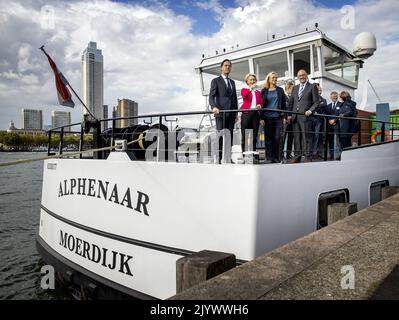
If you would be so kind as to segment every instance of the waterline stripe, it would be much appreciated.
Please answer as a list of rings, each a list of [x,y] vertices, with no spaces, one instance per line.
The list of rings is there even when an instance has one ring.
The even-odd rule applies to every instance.
[[[178,255],[185,256],[195,253],[194,251],[171,247],[161,245],[153,243],[135,239],[129,238],[114,234],[106,232],[83,225],[67,219],[51,211],[41,204],[41,208],[47,213],[53,217],[61,221],[79,229],[92,233],[115,240],[155,250],[164,252]],[[245,260],[237,259],[236,261],[238,265],[242,264],[248,261]]]

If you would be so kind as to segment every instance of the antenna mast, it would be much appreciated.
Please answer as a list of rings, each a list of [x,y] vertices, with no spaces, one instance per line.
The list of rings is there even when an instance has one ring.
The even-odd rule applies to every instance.
[[[375,89],[371,83],[369,79],[368,78],[368,83],[369,83],[374,93],[378,99],[381,104],[382,102]]]

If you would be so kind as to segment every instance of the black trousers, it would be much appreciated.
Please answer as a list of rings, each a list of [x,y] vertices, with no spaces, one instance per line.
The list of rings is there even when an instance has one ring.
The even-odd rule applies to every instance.
[[[217,116],[215,117],[216,123],[216,128],[218,132],[224,129],[228,129],[230,133],[230,137],[231,147],[233,143],[233,131],[235,123],[236,118],[236,114],[234,113],[235,114],[231,114],[225,115],[223,118],[223,115]],[[222,134],[219,138],[218,148],[219,152],[219,162],[220,164],[222,157],[223,141],[223,137]]]
[[[324,119],[323,119],[319,117],[312,117],[311,124],[311,128],[310,133],[312,138],[311,141],[310,145],[308,147],[310,148],[309,153],[312,157],[313,156],[321,155],[323,151],[321,149],[320,151],[321,132],[323,132]]]
[[[333,159],[334,157],[334,149],[337,148],[338,142],[338,125],[328,125],[328,133],[327,131],[328,137],[328,143],[330,158]],[[334,140],[336,137],[336,145],[334,145]]]
[[[294,150],[295,158],[302,156],[309,157],[309,150],[308,148],[310,141],[311,143],[312,135],[309,133],[311,124],[311,120],[308,120],[305,116],[299,115],[293,119],[294,141]]]
[[[293,128],[292,121],[290,124],[286,125],[284,133],[284,140],[283,145],[287,142],[286,154],[286,158],[290,160],[293,149],[294,136],[293,132]]]
[[[353,144],[351,142],[352,136],[351,132],[350,134],[341,134],[339,135],[339,139],[340,145],[342,149],[345,148],[349,147]]]
[[[253,142],[252,150],[256,152],[256,145],[258,133],[260,122],[260,117],[258,111],[251,111],[253,112],[242,113],[241,118],[241,128],[242,138],[241,142],[242,148],[242,152],[247,151],[245,147],[245,141],[246,143],[245,134],[245,130],[248,129],[252,129],[253,131],[253,135],[252,144]]]
[[[280,140],[281,142],[282,126],[282,120],[279,116],[278,118],[265,118],[265,125],[264,129],[265,139],[265,150],[266,160],[276,162],[281,162],[281,145]]]

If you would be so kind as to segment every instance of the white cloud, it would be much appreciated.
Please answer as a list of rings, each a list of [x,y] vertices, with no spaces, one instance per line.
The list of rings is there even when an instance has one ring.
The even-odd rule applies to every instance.
[[[345,17],[341,10],[317,6],[312,1],[302,0],[288,0],[284,1],[268,0],[254,0],[250,1],[242,1],[242,6],[226,10],[224,21],[221,29],[209,39],[209,50],[203,50],[208,53],[212,53],[223,48],[229,48],[239,42],[240,48],[264,42],[273,34],[278,38],[283,36],[305,31],[305,28],[313,28],[315,22],[319,22],[319,27],[331,38],[351,50],[353,46],[353,40],[358,33],[365,31],[371,31],[376,35],[378,48],[374,56],[367,60],[359,76],[368,75],[382,100],[391,102],[391,106],[399,108],[399,62],[396,58],[399,54],[399,18],[397,14],[399,7],[397,0],[368,0],[360,1],[354,6],[355,22],[354,29],[342,29],[341,22]],[[367,109],[374,111],[375,105],[378,102],[372,90],[368,90],[368,100]],[[362,78],[360,78],[358,89],[362,89]]]
[[[125,4],[103,0],[79,1],[21,1],[0,2],[0,83],[0,128],[5,128],[13,118],[20,127],[20,108],[28,106],[42,108],[46,116],[45,123],[49,123],[52,109],[65,110],[61,107],[55,107],[57,99],[52,71],[43,55],[37,48],[44,43],[48,51],[77,92],[81,93],[81,54],[89,41],[96,41],[104,56],[104,78],[105,92],[104,103],[109,105],[109,111],[117,102],[117,98],[129,98],[139,102],[140,113],[198,110],[204,110],[204,98],[200,95],[199,80],[193,69],[200,61],[202,53],[228,48],[238,43],[242,47],[266,41],[267,33],[279,36],[292,34],[313,26],[314,22],[319,22],[321,28],[330,37],[350,48],[355,35],[362,31],[373,31],[378,38],[378,49],[375,56],[366,61],[365,68],[380,96],[399,107],[398,62],[396,58],[399,52],[399,25],[397,15],[398,4],[396,0],[370,0],[357,2],[355,8],[355,30],[345,30],[341,28],[342,13],[337,9],[318,7],[310,0],[237,0],[237,7],[226,9],[216,0],[198,3],[196,5],[213,12],[219,19],[221,27],[218,32],[209,37],[193,35],[191,31],[193,21],[187,16],[176,14],[164,4],[154,3],[150,6]],[[79,121],[81,111],[76,106],[73,112],[73,121]],[[44,14],[42,9],[45,4],[53,9],[53,15]],[[369,89],[369,102],[374,103],[373,93]]]
[[[224,18],[226,10],[225,9],[219,2],[219,0],[210,0],[206,1],[199,1],[195,2],[195,5],[200,8],[204,10],[208,10],[214,13],[216,19],[219,23],[223,23]]]

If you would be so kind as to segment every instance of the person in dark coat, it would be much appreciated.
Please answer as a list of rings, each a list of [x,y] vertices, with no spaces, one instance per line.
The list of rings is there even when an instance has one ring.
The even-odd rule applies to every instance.
[[[341,118],[339,121],[339,138],[340,144],[342,149],[352,146],[351,140],[352,136],[355,132],[356,126],[356,120],[350,119],[345,119]],[[339,112],[339,116],[344,117],[357,117],[356,102],[352,101],[350,95],[347,91],[343,91],[340,93],[340,97],[343,102],[340,108]]]
[[[236,91],[236,86],[234,81],[228,77],[232,68],[232,62],[228,59],[224,59],[221,64],[221,74],[219,77],[212,79],[209,97],[209,105],[211,106],[216,122],[216,128],[219,133],[224,129],[227,129],[230,134],[230,145],[232,145],[233,139],[233,131],[237,116],[237,112],[232,112],[221,115],[220,110],[225,111],[238,109],[238,101]],[[222,156],[222,136],[220,136],[218,145],[219,153],[219,163],[221,162]],[[227,158],[230,158],[230,154],[225,154]],[[224,159],[228,162],[229,162],[229,159]]]
[[[285,122],[283,145],[286,143],[286,159],[288,160],[292,159],[293,146],[294,138],[292,121],[292,117],[289,113]],[[287,110],[289,110],[289,100],[291,96],[295,83],[293,80],[289,80],[285,85],[286,100],[287,106]]]
[[[335,159],[334,153],[336,154],[338,138],[339,128],[339,122],[337,118],[329,118],[328,121],[327,131],[328,137],[328,142],[329,154],[330,160]],[[325,113],[328,115],[339,116],[339,114],[342,103],[338,101],[338,93],[334,90],[330,95],[331,103],[327,105]]]
[[[315,116],[312,117],[311,128],[311,138],[312,136],[311,142],[309,146],[310,150],[310,155],[313,159],[322,158],[322,150],[320,150],[320,141],[321,141],[320,137],[323,130],[324,122],[324,118]],[[315,83],[316,88],[317,87],[319,95],[319,106],[315,109],[314,114],[324,114],[327,103],[326,99],[322,97],[322,89],[319,83]]]
[[[300,69],[297,74],[299,84],[295,86],[289,101],[289,110],[300,114],[292,113],[292,119],[294,134],[294,149],[295,157],[294,162],[301,162],[305,157],[310,160],[309,150],[310,150],[308,146],[310,145],[312,136],[310,132],[311,128],[312,118],[310,117],[319,105],[320,101],[317,88],[314,84],[309,82],[306,70]]]

